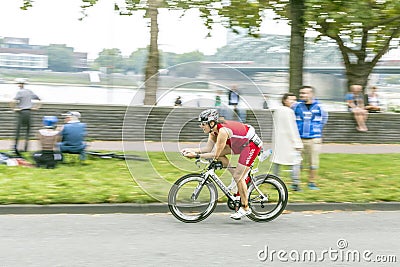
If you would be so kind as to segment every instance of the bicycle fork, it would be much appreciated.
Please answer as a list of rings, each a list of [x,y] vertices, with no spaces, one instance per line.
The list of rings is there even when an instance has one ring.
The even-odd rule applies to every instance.
[[[191,198],[193,201],[197,199],[203,187],[207,182],[208,178],[208,175],[207,177],[203,175],[204,179],[200,182],[199,183],[192,194]]]

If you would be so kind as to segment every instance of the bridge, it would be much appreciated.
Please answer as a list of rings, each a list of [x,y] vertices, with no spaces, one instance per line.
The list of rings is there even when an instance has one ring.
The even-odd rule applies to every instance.
[[[285,73],[289,72],[289,67],[285,66],[277,67],[256,67],[244,66],[232,67],[216,66],[214,67],[209,67],[210,70],[218,72],[222,71],[222,72],[226,69],[231,69],[233,68],[239,71],[248,76],[253,76],[258,73],[267,72],[285,72]],[[334,66],[330,67],[324,66],[315,66],[311,67],[304,67],[304,72],[312,73],[325,74],[337,74],[344,75],[345,71],[345,67]],[[400,74],[400,65],[398,66],[377,66],[373,69],[372,73],[377,74]]]

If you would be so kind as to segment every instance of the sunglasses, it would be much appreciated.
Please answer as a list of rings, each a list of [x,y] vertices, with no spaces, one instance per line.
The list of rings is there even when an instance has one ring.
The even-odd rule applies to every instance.
[[[208,125],[208,122],[204,121],[200,123],[201,126],[205,126]]]

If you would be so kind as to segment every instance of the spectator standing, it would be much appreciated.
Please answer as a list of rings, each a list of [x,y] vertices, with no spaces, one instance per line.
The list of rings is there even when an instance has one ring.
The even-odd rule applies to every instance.
[[[40,98],[34,93],[30,90],[25,88],[26,79],[19,78],[15,80],[19,88],[20,88],[13,100],[10,103],[10,107],[16,112],[17,116],[17,125],[15,139],[14,150],[18,153],[18,144],[22,128],[25,128],[25,142],[24,151],[28,151],[28,146],[31,124],[32,124],[31,115],[32,110],[36,110],[40,108],[41,103],[40,102]]]
[[[235,85],[233,85],[231,89],[229,91],[228,96],[228,100],[229,100],[228,104],[234,108],[232,109],[236,109],[239,103],[240,96],[237,90],[237,86]]]
[[[80,154],[80,159],[85,161],[86,157],[86,151],[85,153],[86,144],[84,141],[86,134],[86,124],[80,122],[81,114],[75,111],[71,111],[61,115],[65,116],[65,122],[64,126],[60,129],[61,141],[59,144],[59,148],[62,153],[71,153]]]
[[[377,93],[377,87],[375,86],[374,85],[371,89],[370,93],[366,94],[364,99],[365,105],[365,109],[370,113],[377,113],[381,111],[380,103],[378,94]]]
[[[273,164],[273,175],[279,176],[280,165],[287,165],[291,166],[292,188],[295,191],[300,191],[300,174],[301,152],[303,148],[303,144],[297,129],[296,120],[294,112],[291,107],[296,101],[296,96],[291,93],[285,93],[282,98],[282,105],[273,111],[273,126],[274,124],[272,139],[272,154],[271,161]]]
[[[264,109],[269,109],[268,101],[269,97],[267,94],[264,94],[263,97],[264,97],[263,108]]]
[[[231,117],[226,113],[229,113],[229,110],[227,110],[226,105],[223,104],[223,100],[221,94],[222,96],[223,92],[224,91],[218,90],[216,95],[215,98],[215,103],[214,105],[218,112],[219,112],[220,118],[222,120]]]
[[[218,110],[220,108],[222,104],[222,100],[220,94],[218,93],[215,98],[215,106]]]
[[[229,91],[228,96],[228,105],[232,107],[233,111],[237,116],[241,122],[245,122],[246,121],[246,117],[244,112],[243,110],[239,108],[239,104],[240,98],[238,90],[236,85],[233,85]],[[229,116],[229,118],[227,119],[231,120],[233,116]]]
[[[350,87],[350,91],[347,95],[346,93],[345,99],[347,103],[348,109],[348,111],[353,113],[355,120],[357,124],[356,130],[360,132],[364,132],[368,131],[366,124],[368,113],[364,105],[364,98],[362,92],[362,86],[360,85],[351,85]]]
[[[311,86],[304,86],[300,88],[300,101],[293,105],[298,130],[304,146],[302,153],[303,162],[302,167],[308,167],[309,169],[308,188],[314,190],[319,190],[315,182],[319,165],[319,158],[322,142],[322,130],[328,119],[328,113],[324,111],[321,105],[314,97],[314,88]]]

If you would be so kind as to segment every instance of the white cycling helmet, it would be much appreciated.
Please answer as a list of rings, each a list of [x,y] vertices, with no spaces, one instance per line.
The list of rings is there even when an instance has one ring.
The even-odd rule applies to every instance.
[[[215,109],[209,109],[200,113],[199,118],[198,116],[198,121],[201,122],[206,122],[211,123],[209,122],[213,121],[217,123],[219,118],[219,114],[217,110]]]

